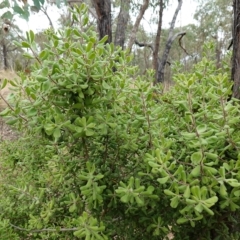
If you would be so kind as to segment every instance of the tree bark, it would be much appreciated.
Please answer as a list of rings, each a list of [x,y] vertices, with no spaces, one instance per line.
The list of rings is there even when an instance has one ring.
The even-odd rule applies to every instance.
[[[160,43],[161,32],[162,28],[162,24],[163,10],[164,6],[163,5],[163,0],[159,0],[159,10],[158,25],[157,32],[154,45],[153,56],[153,68],[155,71],[155,81],[157,81],[158,63],[158,55]]]
[[[109,0],[92,0],[93,5],[96,11],[97,17],[97,23],[99,35],[99,39],[101,39],[105,36],[108,35],[108,39],[106,43],[111,43],[112,41],[112,32],[111,13],[111,1]]]
[[[8,61],[7,52],[7,48],[4,38],[2,41],[2,50],[3,56],[4,70],[7,70],[9,68]]]
[[[143,17],[145,12],[147,9],[149,5],[149,0],[144,0],[144,2],[140,9],[140,11],[137,17],[134,25],[131,31],[132,31],[132,33],[129,40],[128,47],[127,47],[131,53],[132,47],[136,39],[137,30],[138,30],[140,23]]]
[[[129,18],[130,0],[121,0],[121,6],[120,11],[118,16],[117,25],[115,36],[114,45],[116,46],[120,46],[123,50],[124,48],[125,39],[126,33],[126,29]]]
[[[232,67],[232,73],[231,77],[233,81],[233,90],[232,97],[239,99],[240,99],[240,0],[234,0],[233,3],[233,48]]]
[[[181,36],[184,34],[185,35],[186,33],[184,32],[176,34],[173,37],[173,32],[175,25],[175,24],[177,17],[178,14],[181,9],[182,4],[183,0],[178,0],[178,5],[175,11],[173,18],[171,22],[169,31],[169,35],[165,48],[163,55],[160,61],[159,60],[157,75],[157,82],[164,82],[164,72],[165,66],[167,62],[168,57],[172,44],[176,37]]]

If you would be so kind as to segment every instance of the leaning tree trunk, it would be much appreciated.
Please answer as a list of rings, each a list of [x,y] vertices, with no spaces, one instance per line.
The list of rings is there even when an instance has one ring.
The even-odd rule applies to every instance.
[[[97,17],[97,23],[99,35],[99,39],[102,39],[104,36],[108,35],[108,39],[107,42],[110,43],[112,42],[112,34],[111,15],[111,0],[92,0],[93,5],[96,11]]]
[[[178,5],[176,9],[172,20],[171,23],[169,31],[169,35],[165,48],[164,52],[161,59],[160,60],[158,65],[157,78],[157,82],[164,82],[164,71],[167,61],[168,57],[172,44],[176,37],[185,35],[186,33],[184,32],[173,35],[173,31],[175,26],[175,24],[177,17],[178,14],[181,9],[182,4],[183,0],[178,0]]]
[[[234,83],[233,84],[233,91],[232,96],[235,98],[240,99],[240,0],[234,0],[233,3],[233,12],[234,10],[233,19],[234,17],[233,26],[233,47],[232,66],[232,75],[231,77]]]
[[[129,17],[130,4],[130,0],[121,0],[121,6],[120,11],[118,16],[117,25],[115,36],[114,45],[116,46],[120,46],[123,50],[124,48],[125,39],[126,33],[126,28],[128,23]]]
[[[133,28],[131,30],[130,38],[129,40],[128,47],[127,47],[129,51],[130,52],[131,52],[133,44],[135,43],[136,37],[137,32],[141,21],[143,17],[145,12],[147,9],[149,5],[149,1],[151,0],[144,0],[142,5],[141,6],[139,13],[135,21]]]

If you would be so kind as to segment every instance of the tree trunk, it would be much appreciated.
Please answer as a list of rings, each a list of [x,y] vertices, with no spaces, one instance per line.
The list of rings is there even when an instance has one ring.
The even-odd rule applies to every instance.
[[[159,60],[157,75],[157,82],[164,82],[164,72],[165,66],[167,62],[168,57],[172,44],[176,37],[181,36],[187,34],[184,32],[176,34],[173,37],[173,32],[175,25],[175,21],[176,23],[177,16],[181,8],[183,0],[178,0],[178,5],[175,11],[170,27],[169,31],[169,35],[165,48],[163,55],[160,61]]]
[[[126,29],[129,18],[130,0],[121,0],[121,6],[120,11],[118,17],[116,32],[115,34],[115,38],[114,42],[115,46],[121,46],[122,49],[124,49],[125,38],[126,34]]]
[[[240,99],[240,0],[234,0],[233,3],[233,19],[234,17],[233,26],[233,48],[232,67],[232,75],[231,77],[234,83],[233,86],[233,90],[232,97],[239,99]]]
[[[163,9],[164,8],[163,4],[163,0],[159,0],[159,12],[158,25],[157,32],[153,49],[153,68],[155,71],[155,81],[157,81],[158,64],[158,55],[160,43],[160,39],[162,27],[162,23]]]
[[[4,66],[4,70],[7,70],[9,68],[7,56],[7,47],[5,42],[3,38],[2,43],[2,48],[3,58]]]
[[[137,17],[134,25],[132,30],[130,31],[132,32],[129,40],[128,47],[129,51],[131,52],[132,47],[136,39],[137,29],[138,31],[139,26],[144,14],[147,9],[149,5],[149,0],[144,0],[144,2],[140,9],[139,13]]]
[[[109,0],[92,0],[93,5],[96,11],[97,17],[97,23],[99,35],[99,39],[101,39],[105,36],[108,35],[108,38],[107,43],[111,43],[112,41],[112,33],[111,14],[111,1]]]

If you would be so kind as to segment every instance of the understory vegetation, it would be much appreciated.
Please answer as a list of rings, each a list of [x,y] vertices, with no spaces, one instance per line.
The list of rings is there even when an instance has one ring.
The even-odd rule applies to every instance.
[[[239,101],[235,99],[230,100],[232,84],[229,79],[229,70],[226,66],[218,70],[210,54],[214,49],[211,43],[205,45],[205,54],[192,70],[185,74],[175,73],[174,84],[168,92],[162,93],[162,86],[152,86],[153,76],[152,71],[140,76],[137,67],[132,66],[130,54],[105,43],[106,37],[99,41],[97,35],[88,24],[87,8],[82,5],[72,11],[75,21],[80,21],[87,31],[82,33],[72,27],[56,32],[50,30],[45,33],[48,40],[44,49],[38,55],[32,30],[27,35],[28,42],[15,43],[31,51],[24,55],[36,61],[29,76],[22,74],[20,79],[13,81],[3,80],[2,89],[9,83],[15,89],[9,98],[9,106],[1,114],[5,121],[22,133],[19,139],[11,142],[3,141],[0,147],[0,239],[57,239],[167,239],[168,234],[172,234],[176,240],[209,239],[240,239],[239,221],[240,217],[240,112]]]

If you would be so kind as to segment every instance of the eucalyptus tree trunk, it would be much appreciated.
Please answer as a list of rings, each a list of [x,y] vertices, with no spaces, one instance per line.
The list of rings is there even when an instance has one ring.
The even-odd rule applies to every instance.
[[[182,36],[186,34],[185,32],[181,32],[174,35],[173,34],[174,29],[176,20],[178,14],[181,9],[182,4],[183,0],[178,0],[178,5],[176,9],[172,20],[170,26],[168,39],[162,57],[159,62],[158,66],[157,77],[157,82],[164,82],[164,71],[167,61],[170,50],[173,42],[178,36]]]
[[[157,79],[158,73],[157,75],[158,69],[158,58],[159,60],[158,54],[159,50],[160,42],[162,27],[162,23],[163,11],[164,7],[163,4],[163,0],[159,0],[159,8],[158,25],[157,32],[153,49],[153,68],[155,71],[155,81],[157,81]]]
[[[231,77],[234,83],[233,86],[233,91],[232,96],[235,98],[240,99],[240,0],[234,0],[233,3],[233,28],[233,47],[232,66],[232,75]]]
[[[101,39],[105,36],[108,35],[108,38],[107,43],[111,43],[112,41],[112,33],[111,14],[111,0],[92,0],[92,3],[95,9],[97,17],[97,23],[99,35],[99,39]]]
[[[128,47],[127,47],[129,50],[131,52],[133,44],[135,43],[137,31],[138,31],[140,23],[143,17],[145,12],[147,9],[149,5],[149,0],[144,0],[139,12],[139,13],[134,24],[133,28],[131,29],[131,33],[128,45]]]
[[[116,46],[120,46],[123,50],[126,38],[126,31],[129,18],[130,2],[130,0],[121,0],[121,4],[120,11],[118,17],[116,30],[114,44]]]

